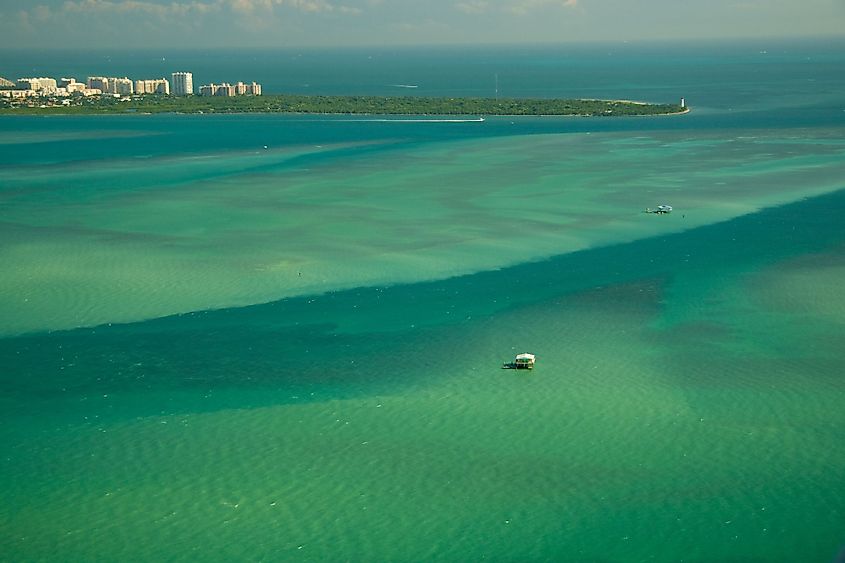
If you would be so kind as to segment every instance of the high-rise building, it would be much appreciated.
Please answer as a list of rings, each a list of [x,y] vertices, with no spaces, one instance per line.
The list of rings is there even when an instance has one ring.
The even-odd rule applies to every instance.
[[[109,85],[109,79],[105,77],[93,77],[89,76],[87,79],[87,87],[90,89],[98,89],[103,92],[107,92],[110,90]]]
[[[200,87],[200,95],[205,96],[221,96],[228,97],[235,96],[237,93],[236,87],[228,83],[216,84],[211,84]]]
[[[54,94],[57,90],[57,81],[52,78],[40,77],[42,78],[19,78],[17,81],[17,88],[27,90],[39,91],[44,94]]]
[[[112,77],[88,77],[87,79],[87,85],[89,89],[98,89],[105,93],[129,95],[134,92],[134,82],[126,77],[122,78]]]
[[[134,84],[132,80],[126,77],[122,78],[113,78],[109,80],[110,85],[112,93],[117,94],[126,95],[130,95],[134,93]]]
[[[37,79],[33,78],[18,78],[16,82],[16,88],[22,90],[29,90],[36,91],[40,90],[40,83]]]
[[[166,79],[162,78],[161,79],[145,80],[135,80],[135,92],[139,94],[170,94],[170,88],[169,83]]]
[[[174,72],[172,75],[172,91],[174,95],[181,96],[193,94],[193,82],[192,73],[188,72]]]
[[[251,95],[260,96],[262,93],[261,85],[255,82],[248,84],[242,82],[238,82],[233,85],[228,83],[203,85],[199,90],[200,95],[205,96],[232,96]]]

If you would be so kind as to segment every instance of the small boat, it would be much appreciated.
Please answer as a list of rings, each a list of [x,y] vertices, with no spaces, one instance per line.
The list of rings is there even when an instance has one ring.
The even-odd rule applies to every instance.
[[[504,363],[502,367],[504,369],[534,369],[535,359],[536,359],[534,354],[526,353],[516,355],[514,362]]]
[[[669,205],[658,205],[656,209],[647,208],[645,211],[646,213],[661,214],[667,214],[673,212],[673,207]]]

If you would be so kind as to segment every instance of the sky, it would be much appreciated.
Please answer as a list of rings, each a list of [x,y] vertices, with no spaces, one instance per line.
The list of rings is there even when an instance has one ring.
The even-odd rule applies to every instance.
[[[7,47],[44,48],[83,47],[89,48],[234,47],[258,47],[412,45],[516,43],[558,43],[596,41],[779,37],[845,35],[845,0],[0,0],[0,36]]]

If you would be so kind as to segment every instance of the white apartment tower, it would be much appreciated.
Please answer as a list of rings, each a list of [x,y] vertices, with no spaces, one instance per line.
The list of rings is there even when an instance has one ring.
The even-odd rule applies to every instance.
[[[40,91],[46,94],[55,94],[57,90],[57,83],[55,79],[42,77],[43,78],[19,78],[17,81],[17,88],[27,90]]]
[[[162,78],[160,79],[151,79],[135,80],[135,92],[139,94],[163,94],[170,95],[170,84],[166,79]]]
[[[172,74],[172,91],[174,95],[181,96],[189,95],[193,94],[193,86],[192,73],[188,72],[176,72]]]
[[[111,88],[111,92],[115,94],[130,95],[134,93],[134,85],[133,81],[126,77],[122,78],[113,78],[109,79],[109,84]]]

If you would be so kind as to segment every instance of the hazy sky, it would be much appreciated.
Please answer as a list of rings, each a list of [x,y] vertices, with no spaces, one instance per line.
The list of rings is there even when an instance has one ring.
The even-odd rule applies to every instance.
[[[22,47],[125,47],[306,46],[544,42],[694,38],[845,35],[845,0],[0,0],[0,32],[4,45]]]

